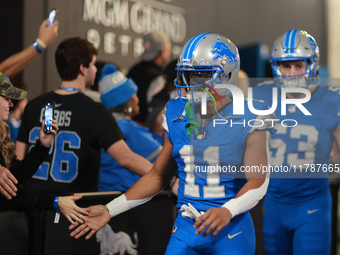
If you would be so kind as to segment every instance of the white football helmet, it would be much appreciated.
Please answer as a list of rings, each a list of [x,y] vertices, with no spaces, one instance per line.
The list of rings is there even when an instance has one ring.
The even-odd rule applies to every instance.
[[[314,85],[318,85],[318,83],[313,83],[316,77],[319,81],[318,75],[319,61],[319,48],[314,38],[310,34],[305,31],[301,30],[289,30],[278,38],[274,43],[272,49],[271,60],[271,64],[273,72],[274,78],[276,78],[279,85],[285,87],[297,87],[304,88],[312,84]],[[301,61],[299,60],[305,61],[305,72],[302,77],[299,75],[283,75],[280,69],[280,62],[285,61]]]
[[[187,91],[187,96],[190,102],[198,102],[202,100],[203,93],[223,95],[225,95],[230,91],[227,89],[214,89],[215,84],[230,84],[235,85],[238,79],[238,75],[240,67],[240,59],[237,47],[227,38],[221,35],[213,33],[204,33],[193,37],[184,46],[179,57],[176,69],[177,71],[177,78],[175,81],[176,88],[185,88]]]

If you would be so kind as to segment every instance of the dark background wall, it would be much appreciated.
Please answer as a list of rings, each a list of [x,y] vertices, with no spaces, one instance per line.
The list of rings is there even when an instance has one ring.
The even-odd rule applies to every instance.
[[[321,64],[326,65],[327,25],[325,13],[327,8],[324,0],[223,0],[211,0],[207,1],[199,0],[166,0],[162,1],[146,0],[51,0],[0,0],[0,20],[2,35],[0,41],[0,61],[33,42],[38,34],[38,29],[43,19],[47,17],[49,10],[54,7],[60,9],[56,17],[60,22],[58,39],[26,69],[22,77],[29,86],[29,98],[32,98],[46,91],[52,90],[59,86],[60,82],[54,63],[54,51],[60,41],[67,37],[78,36],[92,40],[91,31],[98,36],[100,42],[98,46],[99,52],[98,59],[113,61],[127,69],[138,61],[138,43],[141,39],[143,34],[148,32],[152,26],[158,26],[162,29],[166,28],[166,17],[179,20],[178,27],[172,27],[180,38],[172,38],[175,53],[173,57],[177,56],[179,50],[190,37],[203,32],[214,32],[222,34],[230,38],[240,49],[258,42],[268,46],[267,51],[271,47],[273,40],[285,31],[292,28],[305,29],[315,37],[319,45],[321,53]],[[111,11],[118,11],[119,20],[110,25],[99,20],[99,16],[109,19]],[[136,31],[131,27],[133,22],[143,24],[152,23],[149,27],[145,25],[144,30]],[[86,18],[86,10],[91,5],[94,14],[92,18]],[[98,11],[93,10],[97,3],[99,7]],[[132,9],[139,9],[136,16]],[[116,52],[111,52],[114,47]],[[125,44],[120,42],[125,40]]]
[[[26,69],[22,77],[29,86],[29,98],[32,98],[44,92],[55,89],[60,83],[54,63],[54,51],[60,41],[66,37],[79,36],[91,40],[97,35],[100,41],[98,46],[99,52],[98,59],[113,61],[127,69],[138,61],[138,45],[144,33],[156,26],[161,29],[166,29],[166,17],[179,20],[178,25],[171,28],[177,30],[177,38],[172,38],[174,49],[173,58],[177,56],[179,50],[190,37],[203,32],[214,32],[222,34],[229,38],[240,48],[259,43],[270,46],[262,48],[266,51],[270,49],[274,39],[287,30],[294,28],[307,30],[315,37],[319,45],[321,53],[321,64],[326,65],[327,26],[325,17],[326,7],[325,0],[226,0],[211,0],[207,1],[199,0],[168,0],[164,1],[144,0],[139,1],[131,0],[36,0],[0,0],[0,22],[2,34],[0,41],[0,61],[32,43],[38,34],[39,25],[47,16],[50,9],[56,6],[59,10],[57,18],[60,22],[58,39]],[[132,29],[132,22],[143,24],[152,22],[150,26],[145,25],[143,29],[137,32]],[[120,18],[112,24],[107,24],[111,11],[119,11],[115,18]],[[89,18],[85,10],[92,6],[92,11],[97,14]],[[131,8],[139,9],[137,17]],[[99,7],[98,11],[93,11],[97,3]],[[101,20],[107,17],[106,24]]]
[[[2,35],[0,41],[0,62],[9,56],[21,50],[23,46],[23,0],[16,0],[12,1],[0,0],[0,29]]]
[[[12,1],[0,0],[0,28],[2,36],[1,35],[0,44],[1,48],[0,53],[0,62],[8,56],[14,53],[22,48],[23,40],[23,0],[16,0]]]

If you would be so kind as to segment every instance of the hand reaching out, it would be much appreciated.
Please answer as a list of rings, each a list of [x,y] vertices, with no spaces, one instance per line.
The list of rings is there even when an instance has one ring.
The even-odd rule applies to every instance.
[[[86,218],[86,222],[82,224],[80,226],[78,222],[77,222],[69,227],[70,230],[74,229],[76,226],[77,228],[71,232],[70,236],[75,238],[76,239],[77,239],[85,234],[89,231],[90,231],[85,238],[87,240],[97,231],[103,227],[110,221],[111,217],[107,208],[103,205],[95,205],[87,208],[83,208],[88,212],[88,214]]]
[[[199,217],[194,220],[196,221],[193,228],[197,229],[196,234],[199,235],[204,229],[208,227],[208,229],[201,236],[205,237],[212,232],[211,237],[215,237],[222,228],[228,225],[231,219],[231,214],[229,210],[223,207],[218,207],[220,208],[211,208]]]
[[[75,224],[74,220],[75,221],[80,223],[84,223],[86,220],[85,215],[88,215],[88,213],[85,209],[78,207],[75,203],[75,201],[80,199],[83,197],[81,196],[66,196],[64,197],[59,197],[58,204],[60,210],[63,215],[68,219],[71,224]]]
[[[0,193],[10,200],[12,197],[16,196],[17,189],[16,184],[18,184],[18,182],[17,180],[11,172],[6,168],[2,166],[0,166]]]

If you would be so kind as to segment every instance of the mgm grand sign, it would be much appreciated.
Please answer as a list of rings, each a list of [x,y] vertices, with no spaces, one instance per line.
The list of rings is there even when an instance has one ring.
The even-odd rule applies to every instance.
[[[159,1],[149,0],[133,1],[135,0],[84,0],[82,20],[85,22],[90,22],[94,25],[87,30],[87,39],[95,45],[100,50],[109,55],[116,54],[123,56],[130,56],[136,58],[142,54],[144,50],[142,42],[142,36],[152,31],[157,30],[162,31],[168,34],[172,43],[172,52],[175,56],[179,54],[182,44],[186,36],[186,21],[184,17],[185,9],[171,4]]]

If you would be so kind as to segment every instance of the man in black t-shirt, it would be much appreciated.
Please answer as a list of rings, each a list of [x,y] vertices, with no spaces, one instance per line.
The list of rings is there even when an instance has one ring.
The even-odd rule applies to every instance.
[[[115,120],[109,110],[100,103],[95,102],[84,94],[85,87],[93,85],[97,69],[95,65],[97,51],[92,44],[82,38],[69,38],[60,43],[55,53],[55,59],[58,71],[62,81],[61,88],[40,96],[29,102],[25,109],[17,140],[17,156],[21,160],[36,141],[43,117],[43,111],[45,103],[55,101],[54,119],[58,121],[59,131],[54,141],[47,160],[43,163],[33,177],[26,182],[25,186],[28,191],[56,193],[97,191],[101,148],[108,152],[119,164],[133,172],[142,175],[148,172],[152,166],[150,162],[138,155],[132,152],[126,144],[123,136]]]

